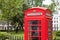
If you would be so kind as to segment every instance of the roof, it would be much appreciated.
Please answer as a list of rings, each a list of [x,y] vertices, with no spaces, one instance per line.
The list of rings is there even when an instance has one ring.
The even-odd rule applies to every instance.
[[[39,8],[45,10],[47,10],[47,8],[43,7],[31,7],[34,8]]]
[[[33,7],[31,8],[30,8],[26,10],[25,11],[33,9],[40,9],[46,11],[50,10],[48,11],[53,12],[49,9],[44,7]]]

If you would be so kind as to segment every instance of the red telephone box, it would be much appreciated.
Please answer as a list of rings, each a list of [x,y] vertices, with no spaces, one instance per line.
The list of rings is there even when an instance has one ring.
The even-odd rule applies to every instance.
[[[24,22],[24,40],[52,40],[52,13],[49,9],[41,7],[34,7],[32,8],[31,8],[25,11]]]

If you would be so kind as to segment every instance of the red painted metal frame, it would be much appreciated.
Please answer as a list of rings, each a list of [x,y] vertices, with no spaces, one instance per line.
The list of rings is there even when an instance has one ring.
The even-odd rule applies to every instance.
[[[29,37],[29,33],[28,35],[29,31],[28,29],[29,25],[28,21],[31,20],[41,20],[41,24],[38,25],[41,26],[41,30],[38,30],[38,32],[41,32],[41,36],[38,36],[39,39],[37,40],[40,40],[41,37],[41,40],[48,40],[48,38],[51,38],[51,40],[52,40],[52,34],[51,36],[48,36],[48,20],[50,20],[51,22],[51,28],[50,32],[52,33],[52,12],[48,9],[46,9],[39,7],[41,8],[37,7],[35,8],[31,8],[27,10],[26,10],[24,14],[25,14],[24,19],[24,40],[29,40],[30,38]],[[26,14],[33,13],[33,11],[34,9],[36,13],[41,12],[42,14],[43,15],[33,16],[29,16]],[[51,16],[46,16],[46,13],[49,13]],[[32,29],[32,31],[33,31],[33,30]]]

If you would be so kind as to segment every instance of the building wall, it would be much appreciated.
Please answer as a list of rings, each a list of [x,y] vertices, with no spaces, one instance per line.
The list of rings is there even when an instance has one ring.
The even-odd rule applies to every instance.
[[[53,30],[58,31],[56,30],[60,30],[60,12],[59,11],[55,11],[53,14]]]

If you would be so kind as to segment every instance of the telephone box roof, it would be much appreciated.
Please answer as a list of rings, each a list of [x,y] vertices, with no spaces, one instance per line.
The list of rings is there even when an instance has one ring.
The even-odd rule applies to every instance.
[[[30,8],[24,11],[26,11],[32,9],[40,9],[46,11],[48,11],[46,10],[52,11],[47,8],[43,7],[33,7],[31,8]]]
[[[46,11],[48,11],[53,12],[49,9],[44,7],[31,7],[33,8],[29,8],[28,10],[33,9],[40,9]]]
[[[39,8],[45,10],[47,10],[47,8],[43,7],[31,7],[34,8]]]

